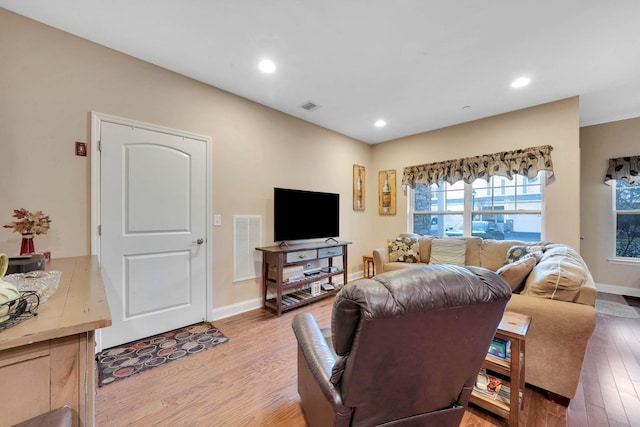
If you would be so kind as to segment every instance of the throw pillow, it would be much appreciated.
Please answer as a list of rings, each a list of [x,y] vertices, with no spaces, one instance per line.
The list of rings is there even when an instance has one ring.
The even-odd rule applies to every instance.
[[[388,241],[389,259],[392,262],[400,262],[415,263],[420,262],[420,255],[418,239],[414,237],[399,237]]]
[[[537,259],[533,255],[529,255],[514,262],[505,265],[495,272],[512,288],[512,292],[516,293],[521,287],[530,273],[537,263]]]
[[[431,245],[431,254],[429,264],[447,264],[460,266],[464,266],[466,263],[466,247],[467,243],[464,239],[448,238],[434,238]]]
[[[541,257],[544,249],[540,246],[518,245],[517,246],[513,246],[508,250],[506,254],[505,265],[511,263],[515,262],[523,258],[528,255],[534,255],[538,261]]]
[[[583,259],[573,248],[559,244],[548,245],[543,258],[526,280],[521,294],[524,295],[570,302],[574,302],[580,293],[580,289],[584,284],[593,282],[591,275]]]

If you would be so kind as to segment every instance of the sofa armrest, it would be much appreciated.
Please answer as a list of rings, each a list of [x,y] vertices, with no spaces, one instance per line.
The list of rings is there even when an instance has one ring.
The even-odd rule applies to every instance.
[[[575,302],[580,304],[589,305],[595,308],[595,304],[597,296],[597,289],[593,280],[589,274],[589,280],[587,281],[581,286],[580,291],[575,301]]]
[[[506,310],[528,315],[532,318],[526,339],[526,351],[525,378],[526,382],[554,393],[570,398],[574,397],[580,377],[584,357],[589,340],[595,329],[597,315],[594,307],[588,305],[514,294],[508,304]]]
[[[298,343],[299,352],[301,353],[306,363],[305,369],[313,378],[316,384],[322,391],[329,404],[336,408],[343,408],[342,399],[341,395],[331,381],[332,369],[336,362],[337,356],[318,326],[312,314],[308,313],[300,313],[295,316],[292,322],[292,327]],[[350,411],[345,408],[348,413]]]
[[[379,274],[384,272],[384,265],[389,262],[389,255],[387,247],[382,247],[373,250],[373,257],[375,273]]]

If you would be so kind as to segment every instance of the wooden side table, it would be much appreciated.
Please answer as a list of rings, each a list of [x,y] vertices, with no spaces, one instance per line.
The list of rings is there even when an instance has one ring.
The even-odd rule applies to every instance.
[[[373,260],[373,257],[370,255],[365,255],[361,258],[363,258],[363,276],[366,278],[370,278],[374,276],[375,274],[375,268]]]
[[[489,398],[474,391],[471,396],[470,402],[475,404],[507,420],[510,427],[518,426],[519,413],[524,399],[525,377],[525,344],[527,331],[531,320],[530,316],[513,312],[506,311],[498,327],[495,337],[511,343],[511,359],[504,359],[488,354],[483,365],[485,369],[496,372],[509,378],[511,392],[509,404]]]

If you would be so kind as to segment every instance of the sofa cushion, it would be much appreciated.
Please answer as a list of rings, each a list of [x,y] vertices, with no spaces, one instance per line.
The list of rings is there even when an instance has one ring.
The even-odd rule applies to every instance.
[[[423,262],[409,264],[404,262],[388,262],[384,264],[384,272],[392,271],[397,270],[404,269],[408,267],[419,267],[429,265],[426,263],[421,263]]]
[[[419,249],[418,238],[412,237],[397,237],[397,238],[388,240],[389,254],[389,260],[392,262],[402,262],[413,263],[420,262],[420,253]]]
[[[521,294],[524,295],[570,302],[574,302],[580,293],[580,289],[589,278],[588,268],[580,256],[573,248],[559,244],[549,244],[546,248],[542,258],[528,277]]]
[[[484,239],[481,245],[480,262],[480,266],[493,271],[496,271],[504,265],[507,251],[513,246],[520,245],[526,245],[527,243],[523,241],[513,240],[504,240]]]
[[[543,249],[541,246],[533,245],[515,245],[508,249],[505,260],[505,265],[511,263],[515,262],[525,257],[530,255],[535,256],[538,261],[542,257]]]
[[[477,266],[481,266],[481,261],[480,259],[482,239],[483,238],[475,236],[473,237],[463,237],[459,238],[466,241],[465,265]]]
[[[536,264],[537,260],[534,256],[528,255],[514,262],[509,263],[500,268],[496,272],[504,281],[508,283],[514,293],[517,293]]]
[[[460,266],[464,266],[467,246],[466,241],[462,239],[438,238],[431,241],[431,254],[429,264],[447,264]]]
[[[421,262],[427,264],[429,263],[431,251],[431,243],[434,237],[430,236],[421,236],[419,240],[419,245]]]

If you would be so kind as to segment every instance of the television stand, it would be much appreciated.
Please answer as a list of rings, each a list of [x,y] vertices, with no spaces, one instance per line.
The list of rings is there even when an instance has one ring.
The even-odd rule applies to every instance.
[[[327,298],[336,294],[343,285],[347,283],[347,246],[352,242],[343,242],[328,238],[326,242],[294,245],[263,247],[255,248],[263,253],[262,271],[263,283],[263,307],[274,312],[279,316],[284,312]],[[320,268],[307,268],[308,263],[316,261],[327,265]],[[334,266],[334,259],[342,258],[342,266]],[[338,285],[332,280],[342,275],[342,284]]]

